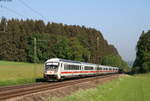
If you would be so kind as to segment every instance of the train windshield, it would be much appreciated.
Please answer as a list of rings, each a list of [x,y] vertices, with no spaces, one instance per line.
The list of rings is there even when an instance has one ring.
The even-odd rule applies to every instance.
[[[59,65],[57,64],[59,63],[46,63],[45,68],[48,70],[57,70]]]

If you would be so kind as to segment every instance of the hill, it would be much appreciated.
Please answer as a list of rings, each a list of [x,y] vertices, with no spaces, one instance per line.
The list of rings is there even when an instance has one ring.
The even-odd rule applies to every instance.
[[[0,23],[0,49],[1,47],[0,54],[0,60],[20,61],[27,62],[34,62],[34,38],[38,39],[37,40],[37,53],[36,62],[42,62],[49,58],[56,57],[74,60],[96,63],[101,63],[102,59],[102,57],[109,55],[119,55],[116,48],[105,40],[101,32],[96,30],[96,29],[91,28],[87,28],[83,26],[71,25],[66,25],[59,23],[52,23],[48,22],[46,25],[42,20],[28,20],[30,19],[24,20],[12,19],[8,20],[4,18],[3,18]]]

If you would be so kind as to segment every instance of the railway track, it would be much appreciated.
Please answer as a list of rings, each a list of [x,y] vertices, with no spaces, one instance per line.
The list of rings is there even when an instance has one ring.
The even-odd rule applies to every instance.
[[[79,79],[71,80],[60,82],[44,83],[38,83],[25,85],[15,86],[6,87],[0,88],[0,101],[9,99],[15,97],[26,95],[39,92],[49,90],[55,89],[68,86],[77,84],[91,81],[98,79],[110,78],[108,77],[112,76],[117,75],[119,74],[112,74],[114,75],[110,74],[112,75],[107,75],[92,77]]]

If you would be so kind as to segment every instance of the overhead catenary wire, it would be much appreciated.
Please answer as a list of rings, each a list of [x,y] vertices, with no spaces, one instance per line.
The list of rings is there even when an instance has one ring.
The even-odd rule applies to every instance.
[[[14,10],[7,7],[3,5],[0,5],[0,8],[3,8],[19,16],[26,18],[26,16],[22,15],[24,14],[19,13]]]
[[[17,0],[21,3],[33,12],[40,16],[42,16],[40,17],[46,20],[48,19],[45,17],[39,12],[35,10],[22,0]]]

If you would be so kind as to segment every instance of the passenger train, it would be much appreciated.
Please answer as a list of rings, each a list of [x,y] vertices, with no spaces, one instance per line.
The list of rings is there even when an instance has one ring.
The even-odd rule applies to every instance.
[[[49,81],[57,80],[61,80],[65,78],[79,77],[92,76],[103,74],[116,73],[120,70],[119,69],[118,67],[114,67],[101,65],[88,63],[76,61],[69,60],[57,58],[53,58],[48,60],[45,62],[45,65],[44,78]]]

